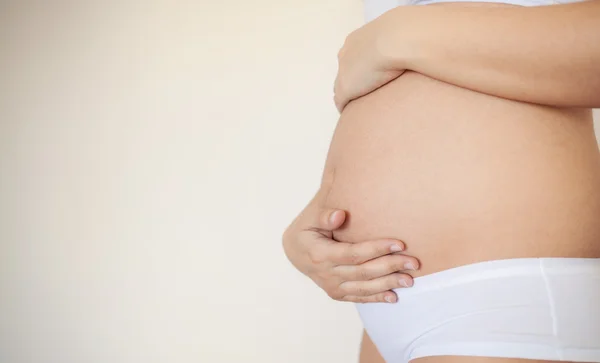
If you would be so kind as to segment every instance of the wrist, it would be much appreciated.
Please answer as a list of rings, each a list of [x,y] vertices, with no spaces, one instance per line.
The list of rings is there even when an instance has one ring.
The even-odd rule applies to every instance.
[[[387,70],[414,70],[424,49],[424,42],[420,39],[421,29],[429,29],[422,24],[427,20],[421,15],[427,6],[401,6],[391,10],[382,17],[383,23],[380,36],[379,48],[383,66]]]

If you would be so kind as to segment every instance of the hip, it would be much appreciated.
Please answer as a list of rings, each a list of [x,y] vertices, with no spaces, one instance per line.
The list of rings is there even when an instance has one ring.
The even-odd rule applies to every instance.
[[[576,361],[600,362],[600,307],[595,303],[600,297],[600,259],[560,258],[528,258],[491,261],[463,266],[416,279],[414,288],[397,290],[399,301],[395,304],[362,304],[357,306],[366,330],[386,361],[395,362],[406,362],[416,358],[440,355],[476,356]]]

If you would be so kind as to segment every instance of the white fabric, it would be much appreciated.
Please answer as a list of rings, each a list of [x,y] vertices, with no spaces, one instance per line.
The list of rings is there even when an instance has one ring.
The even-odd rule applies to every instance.
[[[600,259],[558,258],[523,258],[476,263],[416,278],[414,287],[395,290],[399,300],[396,304],[374,303],[356,305],[366,330],[387,363],[403,363],[419,357],[444,355],[497,357],[573,361],[600,362]]]
[[[388,11],[398,6],[413,5],[423,5],[448,2],[487,2],[502,3],[525,6],[538,6],[577,2],[582,0],[364,0],[364,13],[365,21],[368,22]]]

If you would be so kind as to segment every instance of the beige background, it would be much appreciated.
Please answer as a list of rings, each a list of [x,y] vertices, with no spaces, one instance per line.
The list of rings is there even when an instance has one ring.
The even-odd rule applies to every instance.
[[[335,55],[346,33],[362,23],[360,0],[256,1],[129,1],[59,2],[34,6],[32,2],[0,1],[0,361],[4,363],[239,362],[354,362],[361,326],[352,305],[333,302],[289,265],[282,252],[279,235],[315,192],[337,115],[330,98],[336,68]]]

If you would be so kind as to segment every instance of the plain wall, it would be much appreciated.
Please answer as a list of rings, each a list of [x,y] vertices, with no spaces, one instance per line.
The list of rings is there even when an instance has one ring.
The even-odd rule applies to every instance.
[[[337,115],[331,99],[337,52],[346,34],[363,22],[360,0],[256,1],[126,1],[0,2],[0,363],[248,362],[277,363],[311,362],[344,363],[356,361],[361,326],[353,305],[333,302],[288,263],[281,248],[281,232],[315,193]]]

